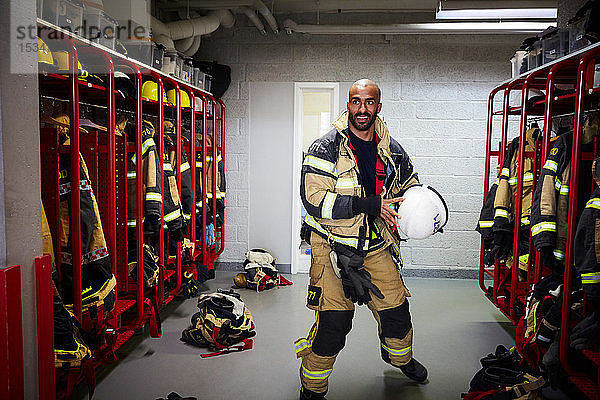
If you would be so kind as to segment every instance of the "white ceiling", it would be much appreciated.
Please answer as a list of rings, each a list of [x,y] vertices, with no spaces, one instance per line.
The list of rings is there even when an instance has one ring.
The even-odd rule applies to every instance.
[[[357,12],[388,12],[392,11],[405,12],[412,12],[435,11],[440,4],[440,0],[263,0],[264,4],[275,14],[284,14],[312,12],[340,12],[344,13]],[[443,0],[441,8],[448,9],[483,8],[521,8],[556,7],[557,0]],[[163,0],[159,4],[160,9],[170,10],[179,9],[184,10],[188,8],[199,10],[230,9],[235,10],[240,7],[247,6],[252,7],[254,0],[177,0],[173,1]]]

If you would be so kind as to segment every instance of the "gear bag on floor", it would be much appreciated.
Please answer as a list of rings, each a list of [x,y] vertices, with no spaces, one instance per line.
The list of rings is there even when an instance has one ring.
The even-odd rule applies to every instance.
[[[246,259],[243,263],[244,272],[237,274],[234,278],[234,283],[239,287],[246,287],[252,290],[261,291],[272,288],[276,286],[291,285],[291,282],[279,275],[276,265],[276,259],[266,250],[259,248],[254,248],[245,253]]]
[[[199,311],[191,317],[191,326],[182,332],[181,341],[200,347],[206,347],[214,353],[202,354],[203,358],[227,353],[235,351],[241,351],[253,348],[253,342],[250,338],[256,334],[252,316],[249,309],[241,299],[239,294],[233,291],[219,291],[215,293],[204,294],[199,297],[198,304]]]

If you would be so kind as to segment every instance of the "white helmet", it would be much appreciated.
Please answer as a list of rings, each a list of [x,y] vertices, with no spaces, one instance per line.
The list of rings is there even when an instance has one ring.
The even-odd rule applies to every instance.
[[[403,195],[404,200],[400,205],[397,211],[401,217],[397,222],[401,239],[424,239],[439,231],[446,225],[448,216],[448,208],[443,198],[436,190],[429,186],[421,184],[417,184],[409,188]]]

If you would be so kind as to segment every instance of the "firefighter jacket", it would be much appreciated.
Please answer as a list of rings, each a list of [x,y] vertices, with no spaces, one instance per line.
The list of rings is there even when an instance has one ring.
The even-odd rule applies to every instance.
[[[592,169],[593,173],[593,177],[597,186],[587,203],[581,215],[577,228],[574,243],[574,265],[577,272],[581,277],[582,286],[586,295],[596,301],[600,300],[600,186],[600,158],[597,158],[594,162]],[[583,175],[588,171],[580,171]]]
[[[221,226],[223,217],[225,193],[225,183],[222,156],[219,152],[216,157],[217,170],[216,173],[215,192],[217,209],[216,212],[217,226]],[[206,212],[207,216],[207,224],[212,222],[213,176],[214,159],[211,151],[207,151],[206,162],[207,189],[206,200],[207,208]],[[198,151],[196,155],[196,200],[197,214],[199,222],[197,225],[201,225],[203,201],[201,201],[202,191],[202,175],[203,161],[202,152]],[[213,137],[209,134],[206,139],[207,145],[207,149],[212,149],[213,143]],[[196,147],[202,148],[202,135],[196,135]]]
[[[170,155],[170,151],[174,152],[175,143],[167,132],[174,132],[174,125],[169,121],[165,121],[163,126],[165,133],[163,137],[164,141],[163,166],[163,207],[165,228],[172,232],[182,229],[184,222],[182,213],[179,193],[176,178],[176,171],[171,162]]]
[[[86,163],[80,153],[80,182],[78,190],[80,191],[80,221],[81,229],[80,238],[73,238],[71,220],[72,209],[71,204],[71,153],[59,153],[59,161],[60,234],[61,257],[60,262],[60,283],[62,296],[65,304],[73,304],[73,291],[72,287],[73,273],[72,263],[73,259],[72,248],[73,240],[81,240],[81,258],[82,292],[84,304],[87,296],[96,294],[101,291],[109,292],[114,288],[116,281],[113,276],[109,256],[102,225],[97,201],[93,192]],[[61,145],[70,145],[66,127],[59,133]]]
[[[361,185],[358,167],[349,144],[348,133],[348,115],[345,111],[333,124],[335,128],[314,142],[309,148],[304,158],[301,176],[301,197],[307,213],[304,222],[315,233],[327,239],[352,247],[364,254],[369,250],[369,241],[371,237],[367,214],[363,212],[357,214],[353,213],[353,203],[358,202],[366,195]],[[390,135],[386,123],[378,116],[375,122],[375,133],[378,137],[377,152],[378,156],[385,164],[385,177],[384,182],[387,192],[387,197],[396,197],[413,184],[418,183],[418,176],[407,153]],[[399,250],[399,238],[391,233],[386,224],[377,216],[374,223],[379,229],[385,241],[385,247],[393,244]]]
[[[180,197],[183,221],[183,225],[186,226],[189,224],[191,217],[191,213],[193,205],[193,192],[191,176],[191,170],[183,144],[184,137],[182,134],[181,157],[181,165],[180,169],[181,183],[181,190]],[[176,153],[174,146],[176,142],[176,134],[173,124],[169,121],[165,121],[164,125],[165,141],[170,141],[170,147],[166,146],[165,148],[168,149],[168,159],[175,175],[176,175],[177,166]]]
[[[508,267],[512,266],[514,256],[512,255],[514,224],[515,217],[520,219],[520,240],[518,257],[519,261],[518,265],[521,270],[527,271],[528,267],[531,204],[532,200],[533,174],[533,157],[524,157],[523,182],[521,204],[522,204],[520,217],[515,215],[515,204],[517,196],[518,160],[519,138],[517,137],[511,142],[498,179],[498,186],[494,202],[494,212],[493,227],[494,243],[499,246],[499,253],[506,255]],[[535,148],[534,137],[538,137],[540,133],[539,127],[526,130],[525,152],[533,152]]]
[[[142,168],[143,172],[142,185],[144,229],[144,233],[153,236],[157,235],[160,228],[160,221],[162,206],[162,197],[160,183],[161,174],[160,165],[160,160],[157,148],[153,139],[155,130],[152,124],[147,121],[143,121],[142,130]],[[137,156],[135,152],[128,151],[127,162],[128,167],[127,178],[127,199],[128,219],[127,224],[129,229],[130,240],[135,240],[135,228],[137,223],[136,204],[137,200],[136,196],[137,184]],[[136,136],[134,128],[127,131],[128,146],[130,150],[135,146]]]
[[[572,131],[558,137],[543,166],[534,193],[531,215],[531,234],[535,248],[544,254],[546,264],[551,267],[562,265],[565,257],[569,194],[572,139]],[[598,114],[591,114],[585,119],[582,136],[582,151],[591,150],[593,139],[598,133]],[[591,188],[591,176],[581,173],[578,188]],[[578,196],[579,203],[577,211],[583,210],[585,203],[586,196]],[[581,171],[590,170],[589,162],[581,161]]]

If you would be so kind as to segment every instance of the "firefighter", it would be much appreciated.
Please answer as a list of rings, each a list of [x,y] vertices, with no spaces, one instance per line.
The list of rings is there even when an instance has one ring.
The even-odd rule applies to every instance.
[[[378,324],[381,355],[384,361],[398,368],[410,379],[423,384],[427,378],[427,369],[412,357],[412,340],[413,332],[407,297],[411,296],[404,285],[399,270],[401,263],[396,221],[399,216],[395,209],[403,200],[400,196],[408,187],[418,183],[418,177],[407,153],[390,135],[385,122],[377,115],[381,109],[381,92],[376,82],[362,78],[351,86],[346,110],[333,124],[335,128],[314,142],[309,148],[303,162],[301,182],[301,197],[307,212],[304,222],[305,239],[311,244],[312,254],[307,301],[307,307],[316,311],[316,319],[306,338],[299,339],[295,343],[297,357],[302,359],[300,370],[301,390],[300,399],[323,399],[328,389],[328,381],[337,355],[344,346],[346,336],[351,328],[355,304],[368,306]]]

